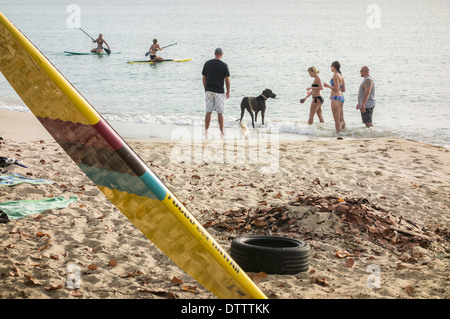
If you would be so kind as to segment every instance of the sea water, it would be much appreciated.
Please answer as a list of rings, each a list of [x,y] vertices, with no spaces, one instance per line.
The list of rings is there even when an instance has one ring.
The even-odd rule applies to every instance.
[[[450,91],[448,87],[450,52],[450,3],[446,0],[373,0],[311,1],[289,0],[190,0],[119,1],[115,0],[57,0],[49,1],[27,0],[0,0],[0,11],[18,27],[123,137],[173,137],[184,128],[191,128],[190,132],[202,132],[191,127],[203,127],[205,106],[201,72],[204,63],[212,58],[215,47],[224,48],[223,61],[228,64],[231,75],[231,96],[225,103],[225,134],[239,132],[240,102],[244,96],[257,96],[266,88],[272,89],[278,98],[268,100],[264,128],[259,115],[255,131],[263,130],[278,134],[283,138],[304,139],[335,138],[328,88],[322,92],[326,102],[322,105],[325,123],[319,123],[316,116],[313,126],[307,124],[310,102],[299,104],[313,80],[306,70],[311,66],[318,67],[323,82],[329,82],[332,76],[330,66],[333,61],[340,61],[346,84],[344,111],[347,128],[344,132],[344,138],[401,137],[450,148]],[[363,65],[369,66],[376,85],[376,106],[373,119],[374,128],[366,129],[356,108],[358,88],[362,80],[359,71]],[[190,62],[152,65],[126,63],[132,60],[143,60],[154,37],[162,46],[178,43],[158,53],[166,59],[193,58]],[[5,79],[0,75],[0,108],[28,112],[26,107]],[[67,56],[64,51],[89,52],[95,45],[79,27],[95,38],[101,32],[115,54],[108,56]],[[210,131],[219,131],[214,113]],[[252,133],[250,117],[246,111],[244,120]]]

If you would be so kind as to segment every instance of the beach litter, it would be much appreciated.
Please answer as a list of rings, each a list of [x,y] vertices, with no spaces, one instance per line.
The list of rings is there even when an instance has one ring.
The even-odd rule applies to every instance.
[[[11,201],[0,203],[0,210],[4,211],[8,217],[12,220],[20,219],[29,215],[40,213],[47,210],[52,209],[58,209],[68,207],[71,203],[79,201],[76,196],[71,196],[68,200],[63,196],[59,196],[61,197],[56,197],[37,200],[31,200]]]
[[[33,185],[46,184],[52,184],[55,182],[49,181],[51,180],[39,179],[35,179],[27,177],[25,177],[17,173],[7,173],[5,174],[0,174],[0,187],[14,186],[15,185],[25,183]]]

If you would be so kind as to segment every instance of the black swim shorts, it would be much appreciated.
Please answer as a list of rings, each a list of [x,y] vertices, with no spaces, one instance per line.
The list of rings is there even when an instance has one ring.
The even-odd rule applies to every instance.
[[[375,107],[376,106],[374,106],[370,108],[366,108],[366,110],[364,113],[362,112],[361,111],[362,123],[372,123],[372,119],[373,111]]]

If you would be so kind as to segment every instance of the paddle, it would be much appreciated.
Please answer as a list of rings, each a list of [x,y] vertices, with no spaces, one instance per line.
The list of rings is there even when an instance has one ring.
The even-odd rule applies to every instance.
[[[86,32],[81,28],[79,28],[79,29],[92,39],[93,43],[94,42],[96,41]],[[111,50],[107,49],[108,48],[103,48],[108,55],[111,54]]]
[[[177,45],[177,43],[175,43],[162,47],[162,49],[175,45]],[[145,53],[145,56],[147,56],[151,53],[149,51]]]

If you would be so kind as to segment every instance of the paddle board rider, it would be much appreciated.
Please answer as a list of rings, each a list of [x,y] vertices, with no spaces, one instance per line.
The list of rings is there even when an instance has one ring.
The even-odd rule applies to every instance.
[[[163,50],[158,43],[158,41],[157,39],[153,39],[153,43],[150,47],[149,51],[150,53],[150,61],[161,61],[165,60],[163,58],[156,55],[157,51]]]
[[[95,40],[92,41],[95,43],[97,43],[97,48],[92,49],[91,52],[94,53],[103,53],[103,44],[107,44],[105,45],[109,48],[107,49],[110,50],[110,48],[106,41],[103,38],[103,34],[99,34],[99,37]]]

